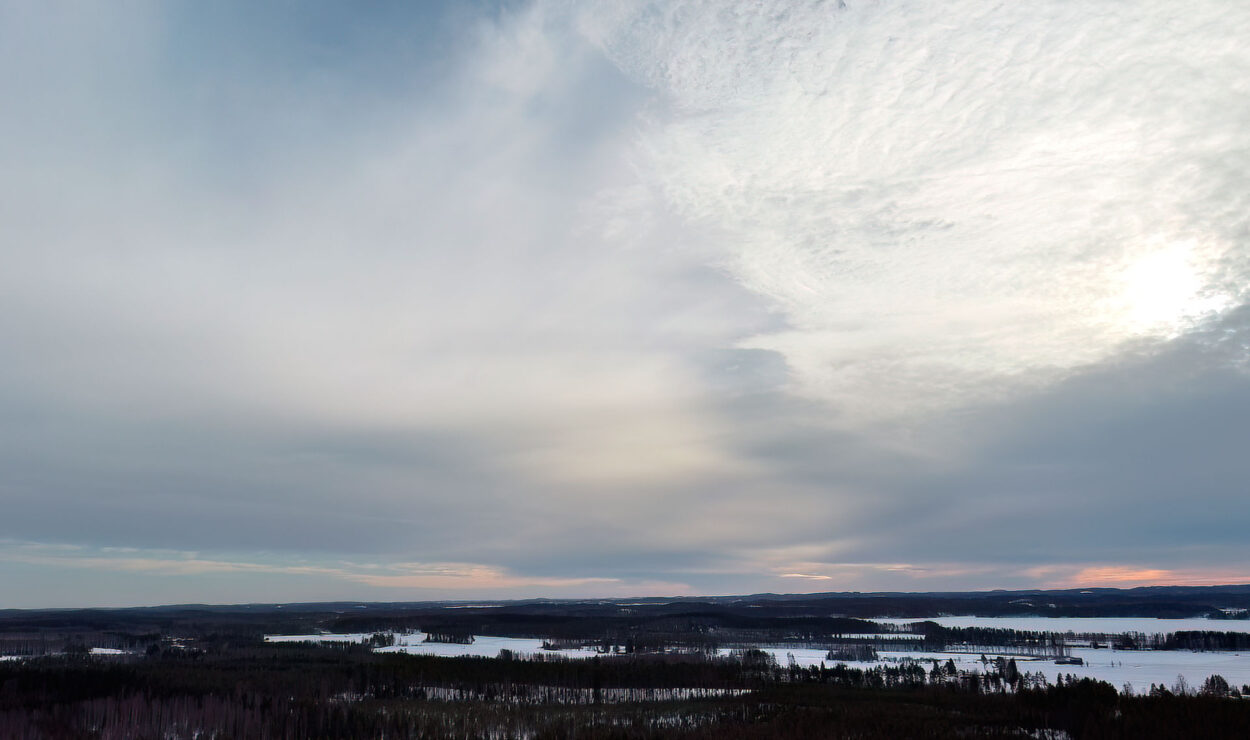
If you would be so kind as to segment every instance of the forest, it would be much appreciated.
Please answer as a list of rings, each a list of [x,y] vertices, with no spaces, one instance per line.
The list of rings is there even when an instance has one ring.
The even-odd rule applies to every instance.
[[[119,658],[71,654],[0,664],[0,738],[434,738],[438,737],[723,738],[831,737],[862,738],[965,738],[1060,737],[1083,738],[1242,737],[1250,722],[1250,701],[1229,699],[1231,687],[1212,682],[1181,694],[1160,686],[1143,696],[1121,696],[1110,684],[1074,678],[1050,685],[1001,661],[984,674],[962,673],[933,661],[865,669],[779,665],[769,654],[745,649],[722,659],[697,654],[616,656],[579,661],[548,657],[445,658],[372,652],[368,646],[240,643],[226,641],[194,649],[172,647]]]
[[[997,592],[990,595],[823,595],[579,601],[536,600],[490,604],[445,603],[385,604],[351,603],[0,611],[0,694],[0,738],[128,738],[226,740],[237,738],[762,738],[795,737],[874,738],[1067,738],[1244,737],[1250,722],[1250,686],[1233,685],[1217,675],[1195,686],[1169,682],[1130,694],[1098,680],[1063,675],[1049,682],[1026,659],[984,658],[971,670],[920,655],[935,650],[1059,657],[1072,642],[1098,643],[1103,637],[984,627],[944,627],[930,620],[912,626],[870,622],[851,615],[865,598],[879,598],[913,614],[932,611],[931,606],[984,597],[994,610],[1006,600]],[[542,639],[542,648],[529,655],[502,649],[485,657],[442,657],[387,651],[408,630],[422,630],[432,642],[468,646],[481,634]],[[1242,589],[1120,592],[1094,595],[1114,613],[1133,603],[1186,603],[1184,617],[1223,612],[1247,597]],[[1212,630],[1118,636],[1118,649],[1245,651],[1250,634]],[[266,642],[265,635],[347,634],[356,638],[320,642]],[[819,666],[784,660],[784,650],[816,647],[827,657]],[[918,658],[850,667],[842,661],[866,660],[879,649]],[[573,661],[554,651],[579,646],[599,655]],[[1056,604],[1090,595],[1050,592]],[[779,646],[768,653],[752,645]]]

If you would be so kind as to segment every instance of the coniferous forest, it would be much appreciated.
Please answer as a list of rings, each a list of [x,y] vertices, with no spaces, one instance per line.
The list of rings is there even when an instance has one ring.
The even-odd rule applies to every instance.
[[[1123,696],[1108,684],[1083,678],[1047,685],[1006,669],[967,676],[921,663],[871,668],[779,666],[769,655],[746,649],[723,659],[696,654],[615,656],[585,660],[553,658],[452,658],[371,652],[368,646],[222,643],[201,649],[154,650],[121,660],[73,653],[0,665],[0,737],[9,738],[439,738],[650,738],[654,737],[719,738],[837,737],[856,738],[1112,738],[1243,737],[1250,724],[1250,702],[1217,696],[1207,687],[1181,695],[1161,687],[1144,696]]]
[[[900,626],[832,615],[846,604],[836,595],[795,600],[767,595],[757,597],[660,600],[650,603],[532,601],[495,605],[445,604],[311,604],[0,612],[0,719],[0,738],[215,740],[266,738],[867,738],[1245,738],[1250,727],[1250,688],[1213,675],[1204,682],[1141,686],[1134,693],[1095,679],[1063,675],[1051,681],[1035,670],[1038,655],[1061,656],[1065,641],[1079,636],[1011,629],[941,627],[931,620]],[[1178,631],[1164,635],[1120,635],[1123,650],[1245,650],[1245,632]],[[536,650],[452,658],[398,651],[396,642],[417,637],[449,648],[481,646],[474,636],[504,635],[532,640]],[[975,670],[924,656],[936,650],[981,650],[997,656],[974,661]],[[815,666],[784,658],[786,650],[810,650],[815,645],[827,659]],[[934,610],[929,595],[913,595],[905,607],[918,615]],[[905,657],[869,664],[879,648]],[[1244,599],[1244,592],[1207,591],[1200,595]],[[274,634],[296,636],[292,641],[267,641]],[[593,657],[566,658],[567,648]]]

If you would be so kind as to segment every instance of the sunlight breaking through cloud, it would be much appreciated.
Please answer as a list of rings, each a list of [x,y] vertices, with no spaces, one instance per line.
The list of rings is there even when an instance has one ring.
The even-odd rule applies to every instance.
[[[0,9],[0,83],[0,228],[0,539],[77,545],[80,551],[1,552],[0,604],[46,605],[64,593],[103,603],[133,587],[133,598],[237,599],[769,591],[781,589],[1026,587],[1073,578],[1199,578],[1249,557],[1250,280],[1250,3],[1060,2],[522,0],[516,3],[280,4],[223,3],[121,4],[70,14],[42,2]]]
[[[1161,341],[1182,334],[1245,299],[1250,272],[1237,260],[1250,212],[1244,173],[1250,165],[1249,53],[1241,37],[1250,24],[1250,9],[1219,2],[1176,3],[795,3],[779,0],[729,7],[717,2],[650,3],[639,1],[587,6],[581,25],[621,67],[664,97],[644,128],[640,145],[653,180],[675,212],[706,227],[724,246],[725,268],[745,286],[775,302],[790,326],[745,340],[743,346],[777,350],[787,358],[797,390],[869,419],[951,406],[1009,382],[1056,376],[1112,355],[1134,340]]]

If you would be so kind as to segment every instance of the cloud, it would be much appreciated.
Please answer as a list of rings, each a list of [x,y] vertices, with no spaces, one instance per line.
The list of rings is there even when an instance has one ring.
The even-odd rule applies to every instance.
[[[326,543],[371,548],[365,529],[414,521],[428,548],[445,546],[432,531],[491,510],[539,520],[564,502],[543,500],[540,486],[669,484],[736,465],[718,445],[695,353],[723,346],[758,309],[728,282],[709,277],[698,257],[643,249],[628,164],[621,155],[630,124],[611,115],[636,93],[577,37],[553,31],[541,5],[463,23],[454,30],[462,50],[445,59],[447,75],[416,98],[393,68],[360,91],[351,69],[291,64],[308,50],[270,26],[249,32],[281,42],[269,50],[247,45],[219,68],[210,55],[169,65],[172,80],[129,79],[131,67],[173,49],[183,28],[137,12],[135,49],[108,48],[92,80],[75,82],[61,95],[133,102],[140,112],[133,126],[97,131],[90,117],[57,119],[33,90],[61,68],[94,63],[95,48],[65,60],[37,47],[24,50],[34,78],[14,93],[31,111],[11,140],[30,146],[35,128],[78,146],[68,154],[53,146],[6,175],[13,238],[7,251],[0,339],[13,362],[0,371],[4,403],[38,420],[8,433],[27,451],[6,486],[19,505],[8,525],[11,535],[97,536],[114,543],[172,539],[177,510],[197,512],[244,545]],[[153,112],[184,102],[185,87],[197,87],[241,118],[229,120],[206,107],[191,134]],[[58,505],[99,509],[109,528],[51,521],[39,497],[49,492]],[[277,133],[299,121],[292,111],[335,116],[343,130],[328,138]],[[256,163],[234,145],[240,128],[286,153]],[[322,519],[298,535],[275,534],[275,518]],[[55,187],[35,187],[51,161],[61,168]],[[332,520],[353,509],[347,520],[371,520],[334,533]],[[48,34],[70,34],[62,20],[43,18]],[[363,497],[358,507],[341,502],[348,489]],[[320,109],[336,104],[355,108],[355,116]]]
[[[665,100],[642,131],[647,170],[671,208],[724,244],[724,266],[742,285],[773,302],[788,320],[785,329],[760,333],[740,344],[784,354],[796,389],[862,421],[946,409],[1054,379],[1114,356],[1131,343],[1163,341],[1191,330],[1246,300],[1248,109],[1236,91],[1250,68],[1236,31],[1250,19],[1223,3],[1076,6],[1060,3],[796,3],[779,0],[730,9],[717,2],[616,2],[609,13],[588,5],[581,25],[611,59]]]
[[[250,574],[274,576],[315,576],[361,584],[382,589],[400,589],[438,596],[463,591],[477,594],[504,589],[564,589],[572,587],[617,591],[621,588],[672,588],[674,593],[684,591],[688,587],[672,583],[627,584],[618,578],[594,577],[571,577],[567,578],[519,575],[497,567],[471,563],[414,563],[410,562],[368,563],[349,562],[292,564],[278,560],[269,561],[204,558],[192,552],[127,548],[89,548],[41,543],[6,541],[0,543],[0,559],[12,565],[45,566],[161,576],[188,576]]]
[[[0,218],[6,234],[0,278],[0,536],[84,547],[74,558],[44,550],[8,592],[52,594],[68,582],[107,601],[133,581],[149,594],[240,593],[307,598],[453,590],[462,595],[772,590],[806,582],[840,588],[1038,584],[1043,566],[1203,573],[1246,557],[1241,489],[1250,350],[1244,304],[1250,276],[1248,53],[1237,34],[1248,11],[1208,0],[1191,5],[902,3],[535,2],[496,8],[428,5],[344,13],[323,5],[299,14],[226,3],[193,10],[131,5],[83,18],[33,6],[0,10],[0,61],[23,72],[0,81],[11,114],[0,120]]]
[[[1054,588],[1107,587],[1123,588],[1152,585],[1203,586],[1250,582],[1250,571],[1225,568],[1199,569],[1168,569],[1118,565],[1095,565],[1082,567],[1062,566],[1041,566],[1030,570],[1030,574],[1047,579],[1046,586]]]

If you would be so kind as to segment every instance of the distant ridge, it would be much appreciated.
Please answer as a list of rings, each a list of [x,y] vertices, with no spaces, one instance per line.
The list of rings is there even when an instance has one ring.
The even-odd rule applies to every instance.
[[[1250,610],[1250,583],[1212,586],[1147,586],[1131,588],[1038,589],[940,592],[834,592],[799,594],[760,593],[745,595],[703,596],[649,596],[595,599],[448,600],[393,602],[349,601],[221,605],[185,604],[155,606],[39,609],[0,609],[0,631],[78,626],[97,629],[114,622],[191,618],[198,614],[240,624],[320,621],[331,617],[340,621],[365,620],[387,616],[447,614],[453,611],[475,617],[537,619],[573,616],[601,616],[628,611],[640,615],[673,615],[692,612],[750,615],[754,617],[888,617],[921,619],[946,615],[993,616],[1232,618],[1237,610]]]

